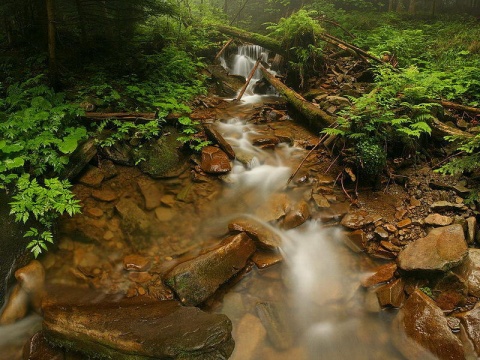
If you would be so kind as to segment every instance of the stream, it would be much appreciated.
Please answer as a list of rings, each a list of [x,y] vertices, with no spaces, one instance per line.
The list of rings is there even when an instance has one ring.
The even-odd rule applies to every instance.
[[[250,87],[241,102],[216,109],[215,127],[231,145],[237,155],[230,173],[217,177],[207,176],[193,183],[188,170],[175,178],[152,180],[135,169],[117,166],[118,175],[102,182],[102,190],[106,186],[120,196],[128,197],[140,204],[143,200],[136,185],[148,181],[160,192],[161,203],[146,215],[159,221],[161,226],[151,240],[152,247],[139,251],[133,248],[122,231],[119,218],[110,202],[102,202],[91,197],[92,189],[81,183],[74,186],[84,205],[84,215],[79,219],[64,221],[59,247],[41,260],[47,271],[47,287],[54,288],[59,285],[79,288],[81,292],[93,291],[130,297],[150,294],[163,269],[170,267],[185,254],[193,256],[206,247],[211,246],[227,233],[231,220],[241,217],[260,224],[281,238],[281,246],[276,250],[261,251],[253,257],[255,264],[251,264],[202,306],[205,311],[227,315],[232,320],[235,348],[231,360],[404,359],[393,347],[390,340],[390,323],[395,311],[381,310],[367,291],[361,287],[359,280],[378,266],[366,254],[354,252],[344,244],[342,229],[322,222],[328,214],[347,212],[349,204],[342,191],[333,185],[333,178],[324,173],[329,164],[319,164],[312,155],[288,187],[287,180],[317,140],[315,136],[294,123],[288,116],[264,121],[251,121],[261,108],[283,103],[276,95],[253,95]],[[13,325],[0,326],[0,359],[20,359],[22,345],[40,326],[41,318],[34,315]],[[268,57],[260,47],[241,47],[232,59],[221,59],[225,66],[230,63],[231,73],[246,76],[259,56]],[[122,267],[122,259],[135,252],[152,259],[155,265],[144,273],[145,279],[135,278]],[[285,219],[289,209],[300,207],[307,203],[308,220],[295,227],[287,226]],[[91,229],[102,229],[98,242],[84,241],[71,223],[85,225]],[[331,204],[327,208],[314,199],[321,193]],[[271,139],[281,134],[287,134],[288,140],[277,143]],[[161,293],[167,298],[172,294],[162,288]]]

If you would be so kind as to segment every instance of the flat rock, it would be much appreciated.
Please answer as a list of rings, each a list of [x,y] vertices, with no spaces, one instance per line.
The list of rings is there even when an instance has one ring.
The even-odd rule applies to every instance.
[[[362,286],[366,287],[370,287],[382,283],[389,281],[394,277],[395,272],[397,269],[397,265],[393,262],[382,265],[375,270],[375,272],[364,277],[361,281]]]
[[[74,348],[89,357],[125,360],[175,359],[188,360],[227,359],[233,351],[234,343],[231,336],[232,324],[226,316],[221,314],[208,314],[197,308],[181,306],[177,301],[156,301],[137,298],[107,303],[108,302],[81,305],[63,304],[53,304],[45,306],[43,327],[46,339],[57,346]]]
[[[244,232],[248,234],[252,239],[256,241],[259,247],[270,249],[276,248],[281,245],[281,238],[274,232],[265,225],[253,219],[247,218],[238,218],[229,223],[228,228],[231,231]]]
[[[171,220],[173,219],[175,215],[174,211],[170,208],[163,207],[159,207],[155,209],[155,214],[157,219],[162,222],[166,222]]]
[[[135,231],[139,231],[143,233],[147,233],[149,229],[150,225],[148,218],[145,212],[135,203],[131,199],[123,198],[114,206],[122,218],[122,226],[127,229]]]
[[[128,271],[135,271],[142,272],[148,270],[151,264],[151,260],[149,258],[136,254],[132,254],[124,257],[123,262],[124,269]]]
[[[459,204],[453,203],[446,201],[436,201],[438,202],[434,202],[431,206],[431,209],[434,211],[442,211],[455,210],[459,210],[463,208],[464,206],[463,204]]]
[[[80,183],[87,186],[96,188],[100,186],[104,178],[104,174],[103,173],[99,168],[95,167],[91,167],[80,177],[79,182]]]
[[[291,229],[299,226],[306,222],[310,217],[310,211],[307,202],[303,200],[293,206],[287,213],[283,221],[283,229]]]
[[[258,146],[274,146],[278,144],[279,143],[279,139],[275,136],[265,135],[256,135],[251,137],[251,141],[253,145]]]
[[[330,203],[326,197],[322,194],[313,194],[312,197],[317,208],[320,209],[330,208]]]
[[[426,225],[441,226],[446,226],[452,224],[453,220],[451,217],[440,215],[442,214],[435,213],[433,214],[429,214],[424,220]]]
[[[393,336],[393,342],[399,351],[409,360],[427,359],[430,360],[436,359],[447,360],[464,360],[465,356],[463,347],[460,341],[451,331],[448,325],[447,320],[440,308],[436,306],[435,302],[420,290],[416,289],[411,295],[399,311],[392,324]]]
[[[179,264],[172,269],[164,278],[165,283],[173,290],[184,305],[197,305],[203,302],[212,295],[220,286],[245,267],[247,261],[255,250],[255,245],[248,235],[241,233],[240,234],[226,238],[219,247],[195,258]]]
[[[275,221],[286,215],[291,207],[291,201],[288,196],[284,193],[275,193],[269,197],[267,201],[263,203],[257,208],[255,212],[258,217],[267,222],[271,221]]]
[[[145,207],[146,210],[152,210],[160,206],[162,194],[154,182],[142,180],[137,183],[141,193],[144,199]]]
[[[350,229],[356,229],[354,230],[360,229],[382,218],[376,215],[369,215],[364,211],[359,211],[357,212],[347,213],[343,218],[340,224]]]
[[[283,256],[278,251],[270,250],[260,250],[260,249],[256,251],[252,257],[252,260],[259,269],[264,269],[274,265],[282,261],[283,261]]]
[[[108,189],[97,189],[92,191],[92,197],[97,200],[105,202],[110,202],[115,200],[119,197],[115,191]]]
[[[408,244],[398,255],[397,262],[399,266],[402,270],[411,271],[421,270],[428,271],[446,271],[462,263],[467,255],[468,251],[462,226],[457,224],[433,229],[427,236]]]
[[[239,322],[236,331],[237,336],[235,337],[236,341],[236,345],[235,350],[230,360],[240,360],[255,359],[255,351],[259,345],[260,345],[264,342],[266,335],[266,331],[262,323],[259,318],[249,313],[247,313]]]
[[[279,303],[271,302],[259,302],[256,306],[257,313],[261,321],[267,332],[267,336],[271,343],[276,349],[283,350],[290,348],[293,344],[294,338],[292,328],[289,323],[287,315],[287,309]]]
[[[214,174],[222,174],[231,171],[231,164],[227,154],[219,148],[211,146],[207,146],[202,149],[201,160],[201,168],[204,172]]]

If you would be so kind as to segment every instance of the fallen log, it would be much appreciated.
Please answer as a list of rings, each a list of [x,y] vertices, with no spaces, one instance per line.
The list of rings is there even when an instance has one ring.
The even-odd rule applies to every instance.
[[[96,112],[86,112],[83,118],[87,119],[91,121],[100,121],[109,119],[113,119],[129,121],[133,121],[137,120],[144,121],[151,121],[157,119],[158,114],[154,112],[144,113],[126,113],[114,112],[110,113]]]
[[[222,54],[224,53],[227,48],[234,40],[233,38],[232,38],[228,40],[217,54],[214,59],[214,64],[218,58],[219,59]]]
[[[434,100],[432,101],[441,104],[443,107],[467,112],[476,114],[480,114],[480,108],[473,107],[459,104],[448,101],[442,100],[438,101]]]
[[[280,94],[284,96],[291,105],[299,112],[300,112],[307,122],[308,126],[318,131],[326,127],[330,126],[336,121],[335,117],[328,114],[324,111],[313,104],[306,100],[300,95],[293,90],[289,88],[262,66],[259,67],[262,73],[265,78]]]
[[[346,42],[333,36],[329,34],[324,33],[319,36],[325,41],[331,43],[333,42],[337,44],[340,48],[344,49],[344,48],[338,45],[339,44],[349,48],[354,51],[358,54],[375,61],[375,62],[379,63],[384,64],[385,62],[378,58],[370,54],[364,50],[356,46]]]
[[[63,179],[73,180],[80,173],[97,154],[96,140],[94,138],[90,138],[78,146],[76,150],[70,155],[69,159],[69,163],[66,167],[62,172],[60,176]]]
[[[242,88],[240,92],[236,98],[235,97],[234,101],[240,101],[244,94],[254,75],[257,70],[257,69],[261,62],[261,57],[259,57],[256,62],[249,75],[244,86]]]

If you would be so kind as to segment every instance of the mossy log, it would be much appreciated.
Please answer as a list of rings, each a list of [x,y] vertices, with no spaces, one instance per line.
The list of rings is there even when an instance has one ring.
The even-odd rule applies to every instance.
[[[284,56],[288,56],[288,51],[284,48],[280,42],[267,36],[256,33],[250,32],[234,27],[223,25],[215,25],[216,29],[220,32],[224,34],[229,35],[235,38],[255,44],[263,47],[273,52]]]
[[[108,119],[112,119],[128,121],[133,121],[137,120],[144,121],[149,121],[157,119],[157,113],[153,112],[145,113],[135,113],[113,112],[109,113],[97,112],[86,112],[83,118],[93,121],[102,121]]]
[[[306,121],[309,127],[315,130],[319,130],[332,125],[336,121],[335,117],[328,114],[324,111],[313,104],[306,100],[300,95],[288,87],[263,67],[262,65],[260,68],[265,78],[280,94],[284,96],[291,105],[299,112],[300,112]]]

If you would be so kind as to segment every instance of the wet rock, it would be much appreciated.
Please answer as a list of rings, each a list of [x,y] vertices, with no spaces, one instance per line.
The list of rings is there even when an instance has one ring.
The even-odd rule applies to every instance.
[[[122,198],[116,205],[115,207],[118,212],[122,218],[123,221],[122,226],[130,231],[138,231],[143,233],[147,233],[149,229],[149,221],[147,216],[143,210],[136,204],[130,199],[126,198]]]
[[[28,312],[29,302],[29,297],[26,291],[21,288],[19,284],[16,284],[13,288],[0,315],[0,325],[5,325],[12,324],[19,320],[24,318]]]
[[[54,348],[51,344],[47,342],[42,331],[41,331],[32,336],[32,337],[25,345],[23,351],[23,360],[64,360],[65,358],[64,350],[60,348]]]
[[[33,308],[38,312],[40,312],[41,303],[44,297],[45,293],[45,271],[44,266],[40,262],[36,260],[32,260],[28,265],[19,269],[15,272],[15,277],[18,283],[23,290],[27,293],[29,298],[29,302]]]
[[[138,186],[142,195],[144,199],[145,207],[146,210],[152,210],[160,206],[162,194],[154,182],[148,181],[142,180],[144,181],[138,181]]]
[[[246,151],[245,151],[240,148],[236,150],[236,160],[237,160],[243,164],[248,168],[252,168],[257,162],[258,164],[258,160],[253,153]]]
[[[410,199],[410,206],[415,207],[420,206],[421,204],[420,200],[416,199],[415,195],[414,197],[413,195]]]
[[[86,215],[92,218],[99,219],[103,216],[104,212],[102,209],[94,207],[95,208],[88,208],[85,210],[84,211],[85,215]]]
[[[177,295],[183,304],[188,305],[197,305],[203,302],[212,295],[225,282],[245,267],[247,261],[255,250],[255,246],[252,240],[244,233],[229,237],[223,241],[219,247],[188,261],[181,263],[175,267],[165,276],[164,281]]]
[[[293,144],[294,138],[293,134],[290,131],[281,129],[278,129],[274,131],[274,135],[278,138],[279,142],[291,144]]]
[[[446,201],[436,201],[438,202],[434,202],[431,206],[432,211],[438,211],[442,212],[443,211],[456,210],[460,210],[465,206],[462,204],[456,204]]]
[[[70,348],[74,348],[88,356],[112,359],[132,359],[145,360],[154,358],[187,360],[194,359],[227,359],[233,350],[234,344],[231,335],[232,326],[230,320],[223,314],[208,314],[197,308],[181,306],[177,301],[148,301],[140,298],[122,300],[118,302],[88,304],[84,305],[58,304],[47,305],[44,309],[44,320],[43,325],[46,339],[55,345]]]
[[[266,336],[266,331],[260,320],[254,315],[247,313],[240,321],[235,332],[239,336],[235,336],[236,342],[235,350],[230,360],[238,360],[255,359],[255,351],[259,345],[263,343]],[[246,337],[245,334],[249,334]]]
[[[117,141],[112,146],[99,148],[103,157],[112,161],[117,164],[128,166],[135,166],[135,161],[132,156],[133,150],[132,146],[130,146],[127,142],[123,141]]]
[[[323,209],[328,208],[331,206],[329,201],[328,200],[324,195],[320,194],[313,194],[312,197],[317,208],[319,209]]]
[[[285,193],[275,193],[265,202],[260,205],[255,211],[256,215],[266,222],[275,221],[286,215],[289,210],[291,206],[290,200]]]
[[[451,225],[446,227],[435,228],[425,237],[408,244],[398,255],[397,262],[400,269],[408,271],[422,270],[431,271],[446,271],[462,263],[467,255],[467,246],[464,235],[463,228],[459,225]]]
[[[90,167],[80,178],[78,181],[82,184],[87,186],[96,188],[100,186],[104,178],[104,174],[103,173],[99,168],[95,167]]]
[[[105,177],[105,181],[106,180],[110,179],[118,175],[118,172],[113,162],[109,160],[103,160],[102,162],[101,160],[99,167],[103,173]]]
[[[383,265],[376,269],[374,273],[366,276],[361,281],[362,286],[366,287],[370,287],[381,283],[390,281],[394,276],[395,272],[397,269],[397,264],[393,263],[388,263]]]
[[[201,162],[201,167],[204,172],[214,174],[222,174],[231,171],[231,166],[230,161],[226,153],[220,149],[212,146],[208,146],[202,149]]]
[[[398,350],[409,360],[425,359],[458,360],[465,359],[463,347],[460,341],[451,331],[441,309],[437,307],[433,300],[426,295],[420,290],[416,289],[411,295],[400,310],[393,322],[393,341]]]
[[[131,254],[133,255],[128,255],[124,257],[123,262],[124,269],[128,271],[136,271],[140,272],[147,271],[149,268],[151,264],[151,260],[149,258],[135,254]]]
[[[462,326],[461,331],[465,334],[464,338],[469,341],[475,352],[477,357],[480,357],[480,309],[478,307],[474,309],[460,315],[460,321]]]
[[[78,219],[77,223],[75,224],[75,228],[71,231],[63,231],[66,233],[70,233],[77,241],[86,242],[101,242],[103,238],[105,230],[104,229],[101,220],[94,219],[86,217]]]
[[[451,217],[441,215],[437,213],[433,213],[435,214],[429,214],[424,220],[425,224],[429,225],[438,226],[446,226],[452,224],[453,220]]]
[[[359,212],[354,212],[346,214],[342,219],[341,224],[346,227],[352,229],[360,229],[382,218],[376,215],[368,215],[368,213],[364,211],[357,211]]]
[[[279,139],[278,138],[274,136],[264,135],[257,135],[252,137],[251,136],[251,141],[254,146],[270,147],[274,147],[279,143]]]
[[[403,279],[396,279],[396,280],[384,285],[380,286],[376,291],[377,296],[379,303],[383,308],[389,306],[397,308],[401,307],[405,299],[404,284]]]
[[[97,200],[105,202],[110,202],[115,200],[119,197],[115,191],[108,189],[97,189],[92,191],[92,197]]]
[[[467,242],[468,244],[472,244],[476,241],[475,240],[477,229],[477,221],[475,217],[470,217],[466,219],[467,227]]]
[[[256,241],[258,246],[269,249],[273,249],[279,247],[281,244],[281,238],[275,233],[265,225],[253,219],[242,218],[238,218],[229,223],[228,228],[231,231],[244,232],[248,234],[252,239]]]
[[[293,208],[289,210],[285,217],[283,221],[283,228],[287,229],[291,229],[299,226],[306,222],[310,218],[310,214],[309,207],[306,201],[301,201],[296,204]]]
[[[204,124],[203,126],[206,134],[210,140],[219,145],[220,148],[226,153],[229,158],[233,160],[236,157],[235,152],[231,146],[223,137],[214,127],[212,124]]]
[[[362,230],[356,230],[352,232],[346,232],[343,237],[342,235],[342,240],[344,241],[345,245],[353,251],[358,253],[363,251],[367,240],[365,232]]]
[[[284,260],[282,256],[278,251],[268,250],[257,250],[252,257],[252,260],[259,269],[264,269],[274,265]]]
[[[163,205],[171,208],[172,207],[176,204],[176,199],[174,195],[168,194],[163,196],[162,196],[161,200],[161,204]]]
[[[447,317],[447,322],[449,327],[452,331],[452,332],[456,333],[460,331],[460,320],[457,318],[452,316],[448,316],[450,317]]]
[[[407,213],[408,211],[405,209],[400,209],[398,210],[397,210],[395,214],[395,218],[398,220],[402,220]]]
[[[392,224],[391,224],[388,223],[384,225],[384,228],[390,233],[394,233],[398,230],[397,227]]]
[[[286,309],[278,303],[270,302],[261,302],[256,305],[257,313],[261,321],[267,332],[267,336],[271,343],[276,349],[283,350],[290,348],[293,344],[294,338],[291,327],[288,321]]]
[[[171,208],[159,207],[155,209],[155,214],[157,219],[162,222],[166,222],[171,220],[173,219],[175,215],[174,211]]]
[[[480,249],[470,248],[468,250],[468,255],[464,263],[459,267],[453,270],[456,273],[466,281],[466,283],[468,294],[472,295],[476,297],[480,297]]]

